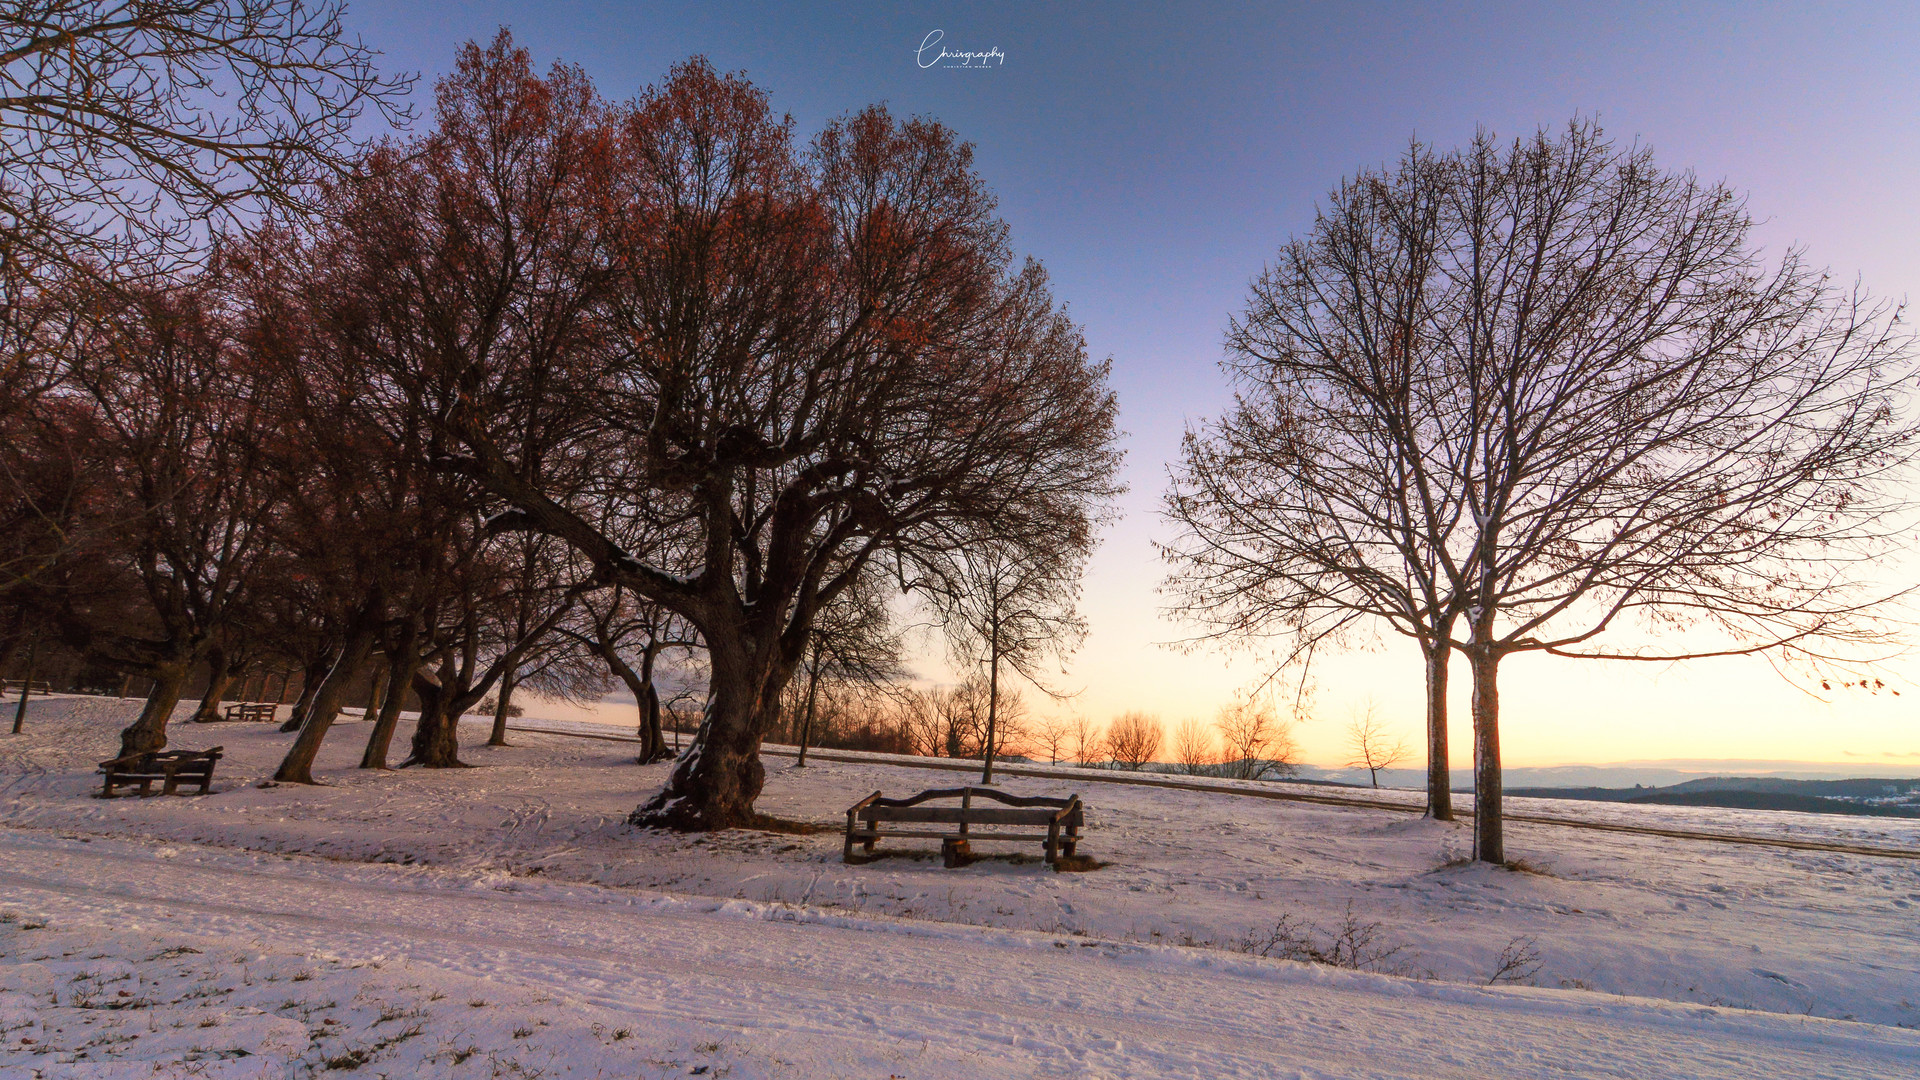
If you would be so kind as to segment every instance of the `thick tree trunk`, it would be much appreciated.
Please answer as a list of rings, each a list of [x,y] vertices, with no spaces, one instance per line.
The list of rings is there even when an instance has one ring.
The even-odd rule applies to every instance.
[[[453,690],[444,684],[432,685],[416,678],[415,688],[421,699],[421,714],[413,736],[409,757],[401,764],[401,769],[416,765],[426,768],[464,768],[468,766],[458,758],[458,715],[453,711],[458,703]]]
[[[391,744],[404,703],[418,665],[412,653],[412,639],[408,638],[399,662],[390,661],[385,698],[371,732],[359,768],[386,770]]]
[[[376,628],[367,625],[353,633],[333,667],[311,699],[306,718],[293,745],[273,777],[277,782],[315,784],[311,770],[325,736],[338,712],[347,690],[365,664],[376,637]]]
[[[190,720],[197,723],[210,723],[220,720],[220,705],[237,671],[229,665],[225,649],[215,646],[209,650],[208,667],[209,681],[198,707]]]
[[[319,687],[331,665],[325,661],[318,661],[304,669],[301,692],[294,705],[289,718],[279,729],[284,733],[291,733],[302,729]]]
[[[1484,648],[1469,651],[1473,678],[1473,698],[1472,703],[1475,749],[1474,858],[1479,861],[1498,864],[1505,864],[1502,812],[1502,781],[1498,729],[1499,710],[1497,680],[1500,655]]]
[[[120,757],[163,750],[167,744],[167,725],[180,699],[193,666],[191,658],[152,665],[147,671],[153,683],[142,712],[135,722],[122,732]]]
[[[506,723],[513,693],[517,685],[517,674],[510,670],[501,677],[490,736],[486,745],[497,747],[504,747],[508,745],[506,738]]]
[[[736,651],[710,644],[711,675],[707,705],[701,726],[689,750],[681,756],[663,790],[628,816],[630,825],[687,831],[706,831],[751,824],[759,820],[752,804],[764,785],[765,771],[759,753],[762,737],[773,719],[783,681],[779,670],[757,671]]]
[[[39,637],[37,631],[29,642],[25,673],[14,715],[11,732],[15,734],[21,734],[27,713],[32,684],[36,674]]]
[[[1426,676],[1428,753],[1427,772],[1428,816],[1436,820],[1451,821],[1454,817],[1451,798],[1449,757],[1448,704],[1447,700],[1450,650],[1447,640],[1449,633],[1444,633],[1434,642],[1423,642]]]

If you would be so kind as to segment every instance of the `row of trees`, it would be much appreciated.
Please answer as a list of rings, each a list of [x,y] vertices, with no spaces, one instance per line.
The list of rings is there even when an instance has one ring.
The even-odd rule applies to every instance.
[[[992,759],[1013,674],[1047,690],[1042,666],[1075,644],[1077,580],[1117,468],[1113,395],[1036,263],[1017,259],[965,146],[943,127],[870,108],[832,123],[805,145],[755,86],[692,60],[630,102],[605,101],[576,67],[539,74],[507,35],[462,49],[421,135],[355,148],[345,141],[355,109],[395,94],[340,32],[337,6],[237,1],[172,7],[132,30],[95,27],[112,5],[60,4],[19,25],[14,62],[79,63],[89,33],[129,48],[159,33],[145,66],[103,68],[123,97],[176,125],[183,148],[107,140],[137,163],[115,181],[86,152],[44,155],[32,184],[65,183],[66,202],[11,224],[24,252],[61,229],[76,242],[62,259],[9,261],[0,576],[6,650],[50,636],[88,662],[146,679],[152,691],[121,750],[156,750],[187,682],[205,670],[212,685],[273,665],[300,669],[303,689],[279,780],[310,783],[312,763],[351,687],[385,681],[364,764],[384,768],[403,702],[419,705],[410,764],[458,766],[457,717],[492,696],[499,740],[517,687],[595,695],[616,679],[640,702],[646,761],[662,756],[662,671],[695,663],[704,681],[701,729],[636,824],[709,829],[753,820],[761,740],[797,714],[805,743],[824,687],[898,684],[897,608],[914,595],[985,678],[984,717],[964,738]],[[249,99],[278,107],[226,132],[227,156],[193,157],[200,130],[154,73],[206,71],[193,42],[230,36],[221,71],[242,78],[270,51],[285,77]],[[178,182],[165,202],[186,216],[155,224],[156,205],[100,200],[102,183]],[[119,247],[76,208],[87,202],[150,225]],[[216,222],[209,185],[230,172],[253,217]],[[293,158],[264,153],[250,139],[305,138]],[[339,69],[332,98],[307,92],[329,63]]]
[[[1799,250],[1764,259],[1744,204],[1728,187],[1658,167],[1646,147],[1616,145],[1594,123],[1504,143],[1485,133],[1457,152],[1414,144],[1395,168],[1367,171],[1337,186],[1309,232],[1284,246],[1229,329],[1227,370],[1239,390],[1233,409],[1189,433],[1166,508],[1183,535],[1168,547],[1177,610],[1213,638],[1275,643],[1280,667],[1306,668],[1316,650],[1389,630],[1417,644],[1426,670],[1430,814],[1450,819],[1447,729],[1449,661],[1464,656],[1472,678],[1476,857],[1503,862],[1498,674],[1503,660],[1520,653],[1638,661],[1765,653],[1787,670],[1868,685],[1861,668],[1889,645],[1888,605],[1905,591],[1875,577],[1911,525],[1909,469],[1920,435],[1911,407],[1914,351],[1894,309],[1808,265]],[[1678,650],[1644,644],[1673,629],[1690,635]],[[1602,643],[1624,628],[1639,632],[1630,646]]]

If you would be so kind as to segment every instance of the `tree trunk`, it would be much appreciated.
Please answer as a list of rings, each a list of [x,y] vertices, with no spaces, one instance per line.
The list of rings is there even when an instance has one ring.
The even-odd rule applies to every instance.
[[[36,672],[39,635],[37,630],[29,642],[25,674],[16,708],[11,730],[13,734],[21,734],[26,716],[31,689]]]
[[[370,625],[354,631],[331,670],[310,700],[306,719],[299,729],[299,734],[274,776],[275,781],[308,784],[315,783],[310,771],[325,736],[338,712],[347,690],[365,664],[376,637],[376,628]]]
[[[517,674],[510,670],[501,677],[490,737],[485,745],[500,747],[508,746],[506,739],[506,723],[512,695],[517,684]]]
[[[167,744],[167,724],[180,699],[193,665],[192,658],[156,663],[147,670],[153,683],[142,712],[135,722],[122,732],[120,757],[162,750]]]
[[[784,679],[780,670],[755,671],[741,651],[709,642],[711,673],[708,700],[700,729],[688,751],[681,756],[663,790],[628,816],[630,825],[686,831],[706,831],[751,824],[761,819],[752,806],[764,783],[765,771],[759,753],[761,738],[773,718]]]
[[[985,785],[993,784],[993,765],[996,748],[998,696],[997,692],[998,674],[998,654],[995,650],[990,661],[989,711],[984,751],[984,762],[981,783]],[[994,628],[997,637],[998,626]]]
[[[1448,708],[1447,700],[1450,651],[1448,640],[1451,628],[1449,624],[1434,642],[1422,642],[1426,672],[1428,755],[1427,772],[1428,816],[1435,820],[1450,821],[1454,819],[1450,787]]]
[[[443,672],[443,681],[437,685],[428,683],[416,676],[415,688],[421,699],[421,714],[413,737],[409,756],[400,767],[404,768],[416,765],[426,768],[464,768],[468,766],[458,758],[458,715],[452,712],[458,703],[453,690],[445,684]]]
[[[384,770],[390,767],[387,763],[393,736],[418,664],[412,652],[413,640],[410,636],[403,641],[404,651],[399,654],[403,659],[396,662],[390,659],[385,698],[371,732],[359,768]]]
[[[208,667],[209,681],[200,703],[190,720],[197,723],[210,723],[220,720],[220,705],[228,688],[232,683],[236,670],[230,666],[225,650],[217,645],[209,649]]]
[[[15,620],[15,626],[13,630],[0,639],[0,677],[4,677],[10,667],[21,642],[25,640],[27,636],[25,629],[25,613],[23,608]]]
[[[323,660],[307,666],[303,672],[303,680],[301,692],[294,705],[289,718],[279,729],[282,733],[289,733],[301,730],[326,672],[330,669],[330,665]]]
[[[805,767],[806,754],[811,736],[815,716],[817,688],[819,679],[820,657],[816,647],[809,670],[808,689],[802,725],[800,731],[799,745],[796,767]]]
[[[1497,677],[1500,655],[1483,646],[1469,651],[1473,678],[1472,704],[1475,748],[1474,857],[1477,861],[1505,864],[1501,797],[1502,782],[1498,730],[1498,700]]]
[[[642,749],[639,758],[639,764],[649,764],[670,758],[673,754],[667,747],[662,724],[662,711],[658,691],[649,679],[644,685],[644,700],[641,706]]]
[[[416,765],[426,768],[463,768],[466,764],[458,759],[457,720],[451,716],[443,695],[423,693],[422,710],[411,744],[409,757],[399,767],[404,768]]]
[[[363,718],[372,721],[381,712],[384,693],[388,683],[384,666],[376,661],[371,670],[367,701],[363,708]]]
[[[637,733],[641,741],[640,750],[636,758],[638,764],[646,765],[671,757],[664,735],[659,696],[651,678],[660,646],[651,640],[643,653],[642,668],[638,673],[623,660],[612,646],[596,639],[591,646],[635,697],[638,716]]]
[[[276,706],[284,702],[284,696],[291,677],[291,670],[281,672],[280,683],[271,700]],[[262,687],[264,692],[264,676]]]

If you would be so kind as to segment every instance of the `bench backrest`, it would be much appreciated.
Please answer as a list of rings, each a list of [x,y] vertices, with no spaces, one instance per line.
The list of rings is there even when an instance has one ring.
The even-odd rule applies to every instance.
[[[215,747],[205,751],[176,750],[172,751],[152,751],[102,762],[100,768],[110,772],[139,773],[164,771],[170,763],[175,775],[210,772],[223,753],[223,747]]]
[[[968,787],[930,790],[902,799],[888,799],[876,792],[854,808],[859,818],[869,823],[881,821],[994,825],[1045,825],[1057,820],[1065,824],[1081,824],[1082,809],[1078,795],[1065,797],[1017,796],[989,788]],[[937,800],[961,799],[961,806],[927,806],[923,804]],[[1003,804],[999,806],[974,806],[975,798]]]

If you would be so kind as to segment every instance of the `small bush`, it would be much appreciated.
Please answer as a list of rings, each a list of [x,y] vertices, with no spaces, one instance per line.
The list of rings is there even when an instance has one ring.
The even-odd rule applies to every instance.
[[[1325,930],[1313,923],[1288,914],[1281,915],[1272,928],[1266,932],[1252,931],[1238,944],[1239,951],[1254,955],[1308,962],[1349,969],[1400,975],[1413,974],[1411,953],[1405,944],[1389,944],[1381,939],[1381,922],[1360,922],[1350,900],[1341,924],[1333,930]]]

